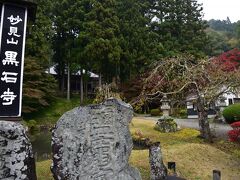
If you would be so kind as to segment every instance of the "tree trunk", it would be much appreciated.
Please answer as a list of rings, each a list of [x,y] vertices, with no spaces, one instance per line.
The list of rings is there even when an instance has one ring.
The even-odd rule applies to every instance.
[[[85,80],[84,85],[84,89],[85,93],[84,91],[85,95],[86,96],[84,96],[86,100],[88,97],[88,84],[87,80]]]
[[[66,85],[65,80],[65,67],[66,69],[65,65],[62,67],[60,67],[61,77],[61,81],[60,79],[61,83],[60,87],[61,89],[61,93],[64,98],[65,94],[64,96],[65,91],[65,85],[66,87],[65,83]]]
[[[103,87],[102,86],[102,76],[100,72],[99,74],[99,88]]]
[[[67,85],[67,100],[70,100],[70,63],[68,60],[68,66],[67,70],[68,68],[68,72]]]
[[[64,72],[61,77],[61,85],[60,85],[62,96],[64,96],[64,89],[65,83]]]
[[[83,98],[84,96],[83,83],[84,85],[83,80],[83,70],[81,69],[80,83],[80,104],[83,104]]]
[[[203,100],[200,98],[199,97],[197,104],[198,115],[200,131],[200,136],[206,140],[210,142],[213,142],[212,137],[211,130],[210,132],[210,127],[208,119],[208,110],[204,108]]]

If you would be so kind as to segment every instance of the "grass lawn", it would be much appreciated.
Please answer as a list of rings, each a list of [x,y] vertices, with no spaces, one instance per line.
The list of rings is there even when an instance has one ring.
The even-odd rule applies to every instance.
[[[240,179],[240,158],[237,156],[240,151],[239,146],[232,143],[222,141],[218,141],[213,144],[209,144],[204,142],[198,138],[199,132],[195,130],[191,129],[184,129],[175,133],[160,133],[153,129],[156,122],[134,118],[132,122],[131,129],[132,134],[141,131],[144,137],[148,137],[153,140],[161,142],[162,151],[165,164],[170,161],[175,161],[177,166],[177,173],[182,177],[189,179],[195,180],[199,179],[204,180],[212,179],[212,170],[216,169],[221,170],[222,175],[222,179],[227,180],[236,180]],[[147,180],[149,177],[148,150],[133,150],[130,160],[131,164],[139,168],[141,172],[143,179]],[[230,151],[225,146],[230,147],[235,149]],[[230,152],[236,152],[235,154]]]
[[[212,179],[212,170],[216,169],[221,170],[223,180],[236,180],[240,179],[240,159],[238,156],[240,152],[239,146],[232,143],[221,141],[216,142],[213,144],[208,144],[197,138],[199,132],[195,130],[191,129],[184,129],[178,132],[174,133],[160,133],[153,129],[155,122],[150,120],[145,120],[138,118],[134,118],[130,126],[131,133],[141,132],[142,135],[151,139],[154,141],[160,141],[161,145],[165,164],[170,161],[175,161],[177,166],[177,172],[180,176],[190,180],[208,180]],[[148,151],[147,149],[143,150],[133,150],[130,159],[130,164],[136,167],[140,170],[143,180],[149,180],[149,174]],[[37,172],[39,180],[50,180],[52,179],[49,166],[50,168],[51,160],[46,160],[48,161],[37,162]],[[227,149],[231,147],[231,150]]]

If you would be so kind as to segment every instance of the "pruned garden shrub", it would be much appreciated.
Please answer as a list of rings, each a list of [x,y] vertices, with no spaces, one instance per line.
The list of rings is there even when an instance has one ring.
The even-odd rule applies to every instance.
[[[240,118],[240,103],[236,104],[234,104],[229,106],[224,109],[223,114],[224,117],[226,122],[229,124],[231,124],[239,120]]]
[[[162,114],[160,110],[158,109],[152,109],[150,112],[151,116],[161,116]]]
[[[136,132],[132,134],[132,138],[134,146],[134,148],[146,148],[150,146],[148,145],[152,143],[151,142],[149,138],[145,137],[144,136],[142,132],[143,131],[137,130]]]
[[[176,132],[178,129],[177,124],[174,120],[173,118],[169,117],[164,117],[160,119],[159,119],[156,124],[154,128],[154,129],[164,133],[172,132]]]
[[[231,127],[234,129],[229,131],[228,132],[229,140],[232,142],[239,142],[240,144],[240,121],[238,121],[233,123],[232,122]]]
[[[185,108],[174,108],[172,114],[173,117],[183,118],[187,118],[187,109]]]
[[[182,118],[186,118],[187,116],[187,109],[185,108],[186,109],[181,109],[179,112],[180,117]]]

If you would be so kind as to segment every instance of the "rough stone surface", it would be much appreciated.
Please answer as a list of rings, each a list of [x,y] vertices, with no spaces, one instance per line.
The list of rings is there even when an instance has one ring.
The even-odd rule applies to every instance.
[[[164,164],[163,161],[160,145],[160,143],[154,143],[154,144],[150,146],[149,150],[149,154],[150,172],[151,173],[150,176],[151,180],[158,180],[167,179],[167,169]]]
[[[35,165],[34,157],[33,156],[32,147],[30,142],[26,135],[26,132],[24,128],[20,123],[5,121],[0,121],[0,179],[3,180],[35,180],[36,178]]]
[[[52,142],[53,156],[53,160],[52,171],[56,180],[63,180],[67,179],[72,180],[142,180],[139,171],[128,164],[128,161],[133,145],[129,129],[129,124],[132,118],[133,114],[131,106],[115,99],[108,99],[102,104],[76,108],[64,114],[59,120],[53,130]]]

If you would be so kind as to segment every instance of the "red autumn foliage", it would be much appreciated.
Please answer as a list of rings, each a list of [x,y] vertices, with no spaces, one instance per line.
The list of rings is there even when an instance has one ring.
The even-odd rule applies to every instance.
[[[221,65],[222,69],[226,71],[232,71],[238,69],[240,66],[240,50],[238,48],[234,48],[236,49],[233,49],[224,53],[223,53],[219,56],[214,59],[214,62],[220,65]]]
[[[230,130],[228,133],[229,140],[232,142],[240,142],[240,121],[238,121],[233,123],[232,122],[231,126],[233,129],[234,130]]]
[[[233,129],[238,128],[240,128],[240,121],[238,121],[233,123],[232,122],[231,126]]]

